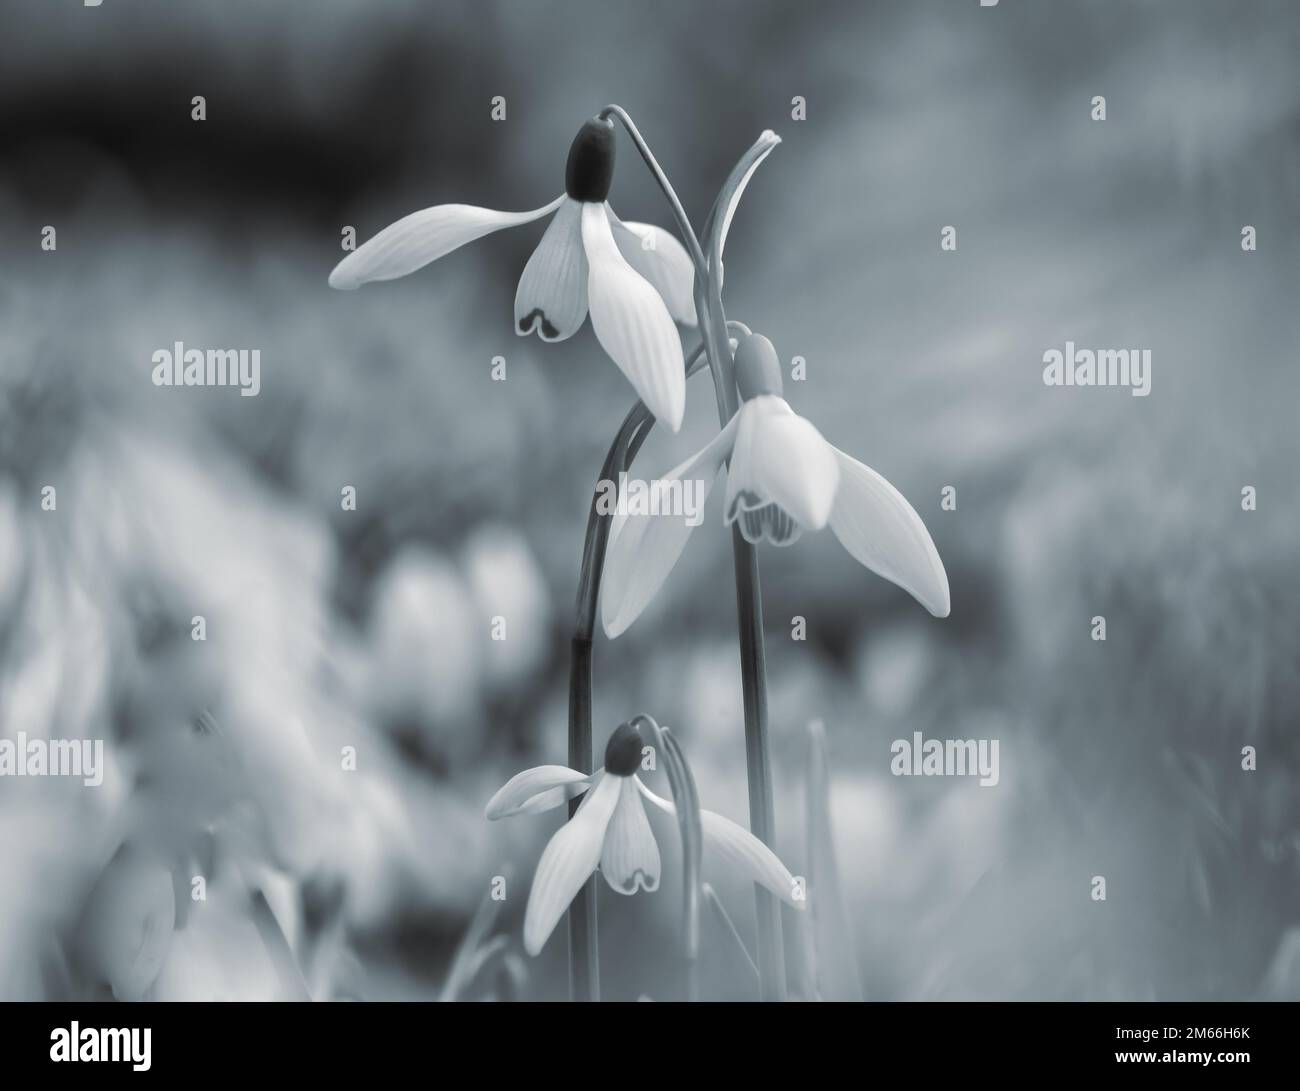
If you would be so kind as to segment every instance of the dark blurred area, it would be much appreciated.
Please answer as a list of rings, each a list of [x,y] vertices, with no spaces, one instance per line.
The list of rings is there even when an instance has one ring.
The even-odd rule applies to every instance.
[[[499,784],[528,765],[565,763],[567,644],[591,485],[632,393],[587,328],[558,346],[513,335],[513,292],[542,225],[493,234],[404,279],[341,294],[326,287],[347,225],[363,240],[409,211],[445,202],[534,209],[561,193],[568,142],[584,120],[612,101],[633,115],[698,225],[738,155],[767,127],[784,140],[752,180],[728,237],[726,308],[808,367],[785,394],[828,438],[897,484],[929,526],[949,573],[954,609],[942,623],[852,561],[826,533],[762,555],[781,852],[795,874],[805,864],[805,724],[824,720],[833,759],[831,810],[864,991],[868,999],[1300,999],[1300,601],[1295,584],[1300,144],[1300,9],[1284,0],[867,3],[325,0],[103,0],[102,5],[0,0],[0,737],[104,738],[109,772],[94,791],[54,779],[0,779],[0,998],[262,999],[286,989],[247,892],[262,889],[317,998],[436,998],[493,875],[512,875],[497,931],[510,941],[473,989],[552,999],[567,991],[562,933],[533,961],[516,948],[528,880],[559,813],[488,825],[482,807]],[[730,553],[717,497],[664,592],[626,637],[596,643],[596,738],[641,710],[672,726],[693,763],[704,805],[742,822],[748,812]],[[667,995],[678,910],[672,821],[660,822],[665,884],[657,896],[600,896],[606,996]],[[890,776],[890,742],[913,735],[1001,740],[1000,784]],[[1152,393],[1044,386],[1042,353],[1065,344],[1152,349]],[[174,344],[261,350],[261,394],[153,386],[151,354]],[[716,431],[713,391],[692,379],[682,434],[652,436],[637,464],[649,476],[678,463]],[[672,226],[667,205],[622,136],[611,204],[624,218]],[[153,922],[158,967],[118,949],[141,916]],[[712,997],[747,997],[750,984],[720,959],[708,965]],[[744,936],[754,931],[748,890],[714,879]]]

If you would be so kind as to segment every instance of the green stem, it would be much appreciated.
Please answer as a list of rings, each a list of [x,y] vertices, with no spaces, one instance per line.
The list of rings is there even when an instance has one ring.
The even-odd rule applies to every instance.
[[[747,778],[751,832],[771,848],[775,842],[774,801],[771,753],[768,725],[766,672],[760,576],[756,551],[733,523],[732,532],[747,765]],[[721,263],[715,259],[706,290],[697,280],[696,299],[717,390],[720,422],[724,427],[738,409],[733,366],[717,271]],[[786,982],[780,902],[769,890],[754,884],[761,1000],[785,1000]]]
[[[595,1002],[599,1000],[599,966],[598,962],[596,885],[594,875],[585,884],[568,909],[568,922],[570,949],[570,997],[573,1002]],[[569,766],[584,773],[592,772],[591,715],[591,668],[592,640],[575,633],[571,643],[568,757]],[[570,819],[576,812],[577,799],[569,802]]]
[[[765,844],[773,848],[775,840],[773,781],[769,734],[761,588],[756,551],[733,524],[733,551],[737,600],[751,831]],[[786,995],[785,967],[780,902],[770,890],[755,884],[761,1000],[784,1000]]]

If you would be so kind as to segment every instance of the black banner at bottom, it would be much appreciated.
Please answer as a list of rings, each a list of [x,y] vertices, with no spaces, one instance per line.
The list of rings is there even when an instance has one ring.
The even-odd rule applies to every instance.
[[[703,1064],[722,1072],[760,1067],[770,1078],[786,1070],[818,1079],[832,1063],[841,1072],[870,1078],[890,1072],[945,1075],[1114,1073],[1127,1068],[1149,1076],[1203,1072],[1237,1081],[1295,1070],[1297,1009],[1293,1005],[1242,1003],[1051,1004],[665,1005],[463,1005],[375,1004],[193,1004],[189,1005],[11,1004],[0,1006],[0,1051],[7,1075],[56,1076],[65,1068],[92,1077],[113,1068],[134,1078],[198,1075],[328,1077],[332,1082],[396,1072],[461,1073],[483,1066],[495,1079],[517,1064],[523,1072],[555,1078],[605,1062],[666,1075],[688,1060],[693,1076]]]

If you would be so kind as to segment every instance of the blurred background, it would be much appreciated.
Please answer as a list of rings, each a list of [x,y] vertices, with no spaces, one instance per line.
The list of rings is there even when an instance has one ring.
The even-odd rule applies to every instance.
[[[407,278],[345,294],[326,288],[347,225],[363,240],[410,210],[445,202],[534,209],[561,192],[566,148],[581,122],[611,101],[634,116],[698,224],[735,159],[765,127],[785,140],[754,178],[729,233],[726,307],[808,366],[786,397],[831,440],[891,479],[927,521],[951,577],[953,614],[942,622],[854,563],[828,534],[762,553],[781,856],[797,875],[808,869],[808,721],[825,722],[833,768],[829,801],[850,927],[837,938],[868,999],[1300,999],[1300,603],[1295,575],[1300,10],[1283,0],[862,3],[326,0],[0,1],[0,738],[104,738],[105,784],[0,777],[0,997],[424,999],[567,996],[563,930],[534,961],[518,945],[527,883],[559,813],[486,824],[483,804],[517,770],[564,760],[568,637],[590,488],[632,392],[586,328],[559,346],[514,337],[511,302],[541,224],[488,237]],[[673,726],[694,766],[704,806],[744,822],[746,799],[734,598],[718,493],[665,591],[626,636],[595,646],[595,736],[642,710]],[[659,895],[600,895],[605,996],[671,998],[679,911],[674,828],[655,820],[666,868]],[[179,340],[199,348],[260,348],[262,393],[153,387],[151,354]],[[1082,347],[1152,349],[1152,393],[1043,386],[1042,354],[1069,339]],[[913,735],[1000,740],[1001,783],[890,776],[890,742]],[[648,475],[674,466],[717,428],[712,391],[693,379],[682,434],[652,436],[637,465]],[[670,225],[667,208],[624,137],[610,203],[625,218]],[[706,996],[752,997],[753,981],[713,920],[706,921]],[[747,942],[754,928],[749,893],[724,873],[709,876]],[[495,875],[509,876],[497,919],[481,914]]]

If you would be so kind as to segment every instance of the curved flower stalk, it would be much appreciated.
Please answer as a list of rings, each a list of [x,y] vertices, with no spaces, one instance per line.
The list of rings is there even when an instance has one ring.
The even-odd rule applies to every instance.
[[[703,843],[703,823],[695,779],[683,752],[675,737],[667,727],[661,728],[651,716],[642,714],[630,722],[645,728],[654,748],[663,758],[672,793],[682,846],[683,882],[683,941],[688,1000],[699,1000],[698,966],[700,942],[700,908],[702,889],[700,874]]]
[[[644,740],[631,724],[623,724],[612,734],[606,748],[604,765],[589,775],[561,766],[542,766],[519,773],[495,794],[484,812],[489,820],[549,810],[586,793],[575,816],[552,837],[539,861],[525,913],[524,945],[530,956],[539,954],[569,905],[590,876],[599,869],[611,889],[628,896],[642,889],[652,892],[660,885],[660,853],[645,811],[645,802],[676,816],[675,804],[656,795],[637,776]],[[700,810],[701,830],[706,853],[797,907],[793,876],[768,847],[734,822],[712,812]]]
[[[578,332],[589,314],[598,341],[656,417],[678,431],[684,411],[685,389],[682,348],[674,320],[693,326],[697,323],[693,288],[696,265],[676,237],[653,225],[621,222],[607,202],[614,166],[613,124],[608,119],[587,121],[572,142],[566,167],[565,193],[538,209],[513,213],[460,204],[440,205],[414,212],[390,225],[339,262],[328,278],[331,287],[348,291],[368,282],[403,277],[489,233],[553,217],[519,280],[514,309],[516,332],[523,337],[536,331],[544,342],[564,341]]]
[[[811,423],[794,413],[783,398],[779,363],[771,341],[758,335],[742,337],[735,360],[742,405],[714,440],[665,476],[665,480],[703,479],[706,493],[721,467],[729,461],[724,523],[737,526],[747,542],[789,546],[805,532],[829,527],[850,554],[864,566],[908,591],[936,617],[946,617],[950,610],[949,586],[943,564],[924,524],[906,499],[878,473],[829,444]],[[657,593],[682,552],[692,529],[680,515],[618,516],[611,525],[601,606],[603,627],[610,637],[617,637],[631,625]]]

